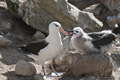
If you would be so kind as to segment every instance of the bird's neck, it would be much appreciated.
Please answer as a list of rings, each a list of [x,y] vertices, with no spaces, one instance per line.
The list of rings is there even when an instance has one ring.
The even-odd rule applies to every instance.
[[[50,31],[49,34],[46,39],[48,42],[59,43],[61,43],[61,36],[59,32],[60,31]]]

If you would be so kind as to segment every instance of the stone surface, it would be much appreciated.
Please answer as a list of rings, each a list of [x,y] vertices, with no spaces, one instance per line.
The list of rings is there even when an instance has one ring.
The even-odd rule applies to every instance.
[[[114,53],[116,54],[113,54],[111,55],[113,67],[113,71],[112,75],[113,79],[111,80],[119,80],[120,78],[120,54]],[[120,53],[119,51],[118,53]]]
[[[12,45],[17,46],[19,46],[26,43],[23,42],[29,42],[33,40],[31,38],[35,33],[37,31],[28,25],[23,21],[17,18],[9,11],[2,7],[0,7],[0,35],[1,35],[7,38],[12,41]],[[17,43],[18,43],[18,45],[14,45]]]
[[[107,17],[107,22],[110,28],[114,28],[116,26],[114,25],[120,23],[120,12],[118,15],[110,16]]]
[[[32,38],[34,40],[44,39],[46,37],[42,32],[38,31],[37,31]]]
[[[110,10],[115,10],[113,9],[120,11],[120,0],[101,0],[101,3],[105,6]]]
[[[34,80],[44,80],[43,76],[39,74],[35,74],[37,75],[34,75]]]
[[[96,0],[98,1],[94,0],[69,0],[69,2],[70,2],[78,8],[81,9],[84,5],[85,7],[84,6],[83,11],[92,12],[95,16],[96,18],[103,22],[103,29],[113,28],[114,26],[113,25],[119,22],[120,23],[119,19],[118,21],[119,18],[117,16],[120,11],[120,5],[119,7],[120,3],[120,0]],[[110,20],[108,22],[108,16]],[[112,17],[115,16],[117,17]],[[112,22],[111,20],[112,18]],[[79,6],[80,5],[82,6]]]
[[[92,75],[107,76],[111,76],[112,74],[113,67],[111,61],[109,57],[103,54],[92,54],[88,55],[90,54],[81,55],[80,53],[76,53],[70,52],[71,49],[70,48],[71,44],[70,46],[70,38],[71,37],[67,38],[63,41],[63,43],[66,42],[66,44],[64,44],[64,49],[61,54],[62,55],[57,56],[54,60],[54,63],[57,71],[63,71],[70,70],[73,74],[73,75],[77,76],[85,74],[83,75]]]
[[[6,8],[7,8],[7,4],[6,6],[5,0],[0,0],[0,6]]]
[[[102,4],[94,4],[96,5],[92,5],[84,9],[84,11],[91,12],[92,12],[96,17],[97,18],[101,21],[103,22],[103,29],[105,28],[109,29],[107,28],[114,28],[114,25],[118,23],[120,23],[119,16],[118,17],[119,13],[117,10],[111,10],[113,11],[110,10]]]
[[[12,41],[6,38],[1,35],[0,36],[0,47],[6,47],[12,44]]]
[[[19,63],[16,64],[15,70],[15,74],[17,75],[26,76],[31,76],[36,74],[36,69],[33,65],[29,63],[24,61],[25,60],[21,60],[17,62]]]
[[[87,55],[73,54],[71,53],[66,56],[66,60],[63,62],[67,63],[64,65],[68,64],[68,70],[69,68],[72,72],[74,76],[75,75],[78,76],[83,74],[86,75],[91,75],[89,74],[104,76],[111,76],[112,72],[113,67],[112,69],[112,63],[111,63],[109,58],[107,56],[100,54]]]
[[[28,62],[32,62],[32,64],[34,64],[38,70],[38,74],[41,73],[43,73],[41,67],[41,65],[38,65],[25,54],[21,54],[21,52],[18,52],[17,47],[20,45],[31,41],[28,40],[32,40],[31,39],[34,33],[30,35],[28,34],[27,33],[34,31],[32,30],[34,29],[30,30],[26,29],[25,30],[26,26],[21,24],[23,23],[19,20],[17,20],[11,16],[11,13],[8,13],[10,12],[0,8],[0,19],[2,18],[3,21],[8,22],[12,24],[10,29],[10,27],[7,27],[9,28],[1,26],[1,22],[0,25],[0,34],[3,33],[5,34],[3,36],[7,34],[5,33],[12,33],[13,37],[10,38],[6,37],[9,39],[13,41],[12,48],[11,46],[6,48],[1,48],[0,51],[0,80],[19,80],[17,79],[22,80],[34,80],[33,76],[29,77],[17,76],[15,76],[14,71],[15,71],[15,67],[16,63],[20,60],[24,60]],[[112,67],[116,67],[114,71],[114,75],[113,75],[115,79],[99,79],[102,80],[119,80],[120,78],[120,67],[119,69],[120,63],[120,55],[118,54],[117,54],[113,57],[112,57],[114,60],[115,61],[111,63],[116,63],[112,65],[114,66]],[[79,77],[75,77],[75,76],[71,78],[71,74],[70,76],[66,76],[64,75],[63,79],[60,78],[60,80],[75,80],[81,79],[81,75],[79,79]],[[95,76],[91,75],[87,77],[88,76],[84,76],[84,78],[83,77],[82,75],[82,79],[86,79],[90,78],[88,79],[94,79],[94,77]],[[102,7],[102,10],[101,10],[97,12],[103,15],[107,15],[107,10],[105,13]],[[64,72],[65,71],[65,67],[67,70],[68,68],[66,68],[68,65],[63,66],[61,64],[60,67],[61,65]],[[38,75],[38,79],[39,79],[42,77]],[[66,40],[66,45],[69,45],[67,41]],[[19,37],[23,39],[21,40],[19,39]],[[21,41],[26,41],[24,43]],[[24,0],[20,0],[18,1],[22,1]],[[23,34],[24,32],[27,34]],[[60,63],[62,63],[61,60]],[[4,30],[2,29],[5,28]],[[25,31],[30,31],[28,32]],[[66,48],[66,50],[65,53],[67,50]],[[60,58],[61,59],[64,57]],[[111,14],[110,16],[112,16]],[[16,38],[17,36],[18,38]],[[64,65],[64,63],[62,64]],[[19,35],[21,36],[18,36]],[[29,35],[29,38],[28,37]]]
[[[84,10],[83,8],[83,11],[94,13],[95,12],[94,16],[95,15],[99,15],[100,11],[99,9],[96,9],[98,11],[95,11],[95,9],[99,4],[95,4],[93,5],[92,5],[88,7],[87,6]]]
[[[102,22],[95,18],[93,14],[91,13],[81,11],[77,8],[66,1],[64,0],[22,0],[24,2],[21,2],[21,0],[18,1],[12,0],[6,0],[8,7],[9,10],[18,17],[22,19],[24,21],[29,25],[35,28],[36,29],[42,31],[40,32],[48,33],[48,27],[49,23],[51,23],[53,21],[57,21],[61,23],[64,29],[65,28],[71,29],[76,26],[82,26],[80,27],[84,28],[89,31],[95,31],[100,30],[103,24],[102,23]]]
[[[100,2],[100,0],[68,0],[68,2],[74,5],[80,9],[81,10],[85,9],[85,8],[90,6],[96,3]]]
[[[82,80],[102,80],[98,77],[94,76],[86,76],[85,78],[79,79]]]
[[[0,26],[5,29],[8,30],[12,29],[11,28],[11,23],[7,21],[0,21],[1,22]]]

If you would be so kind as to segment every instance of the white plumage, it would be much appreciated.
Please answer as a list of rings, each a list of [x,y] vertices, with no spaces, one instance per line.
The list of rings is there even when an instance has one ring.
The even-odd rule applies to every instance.
[[[54,72],[55,72],[55,71],[52,65],[52,60],[56,55],[60,53],[63,48],[63,44],[62,44],[60,32],[65,33],[63,34],[68,35],[68,33],[62,29],[61,24],[57,22],[52,22],[51,24],[50,22],[49,29],[49,34],[44,40],[30,43],[24,46],[20,47],[21,48],[26,51],[28,51],[36,55],[33,55],[39,60],[42,65],[42,68],[45,76],[47,76],[44,70],[44,65],[45,61],[51,61],[51,66]]]
[[[75,27],[73,30],[73,34],[71,40],[71,42],[73,46],[76,50],[79,50],[86,54],[97,53],[106,53],[111,51],[114,47],[116,43],[116,35],[114,33],[113,34],[111,30],[106,30],[99,32],[86,33],[82,30],[83,29],[79,27]]]

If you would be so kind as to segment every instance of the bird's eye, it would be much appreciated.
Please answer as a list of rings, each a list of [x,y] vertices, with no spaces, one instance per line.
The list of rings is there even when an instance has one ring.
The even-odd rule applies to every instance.
[[[59,26],[55,24],[56,28],[57,27]]]
[[[74,31],[77,33],[78,33],[78,31]]]

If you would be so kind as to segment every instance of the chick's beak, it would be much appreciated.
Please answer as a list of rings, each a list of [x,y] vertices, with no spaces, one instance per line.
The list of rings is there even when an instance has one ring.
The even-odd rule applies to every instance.
[[[66,31],[61,28],[58,30],[67,36],[68,34]]]
[[[69,35],[73,35],[74,33],[74,31],[72,30],[66,30],[68,29],[64,30],[67,31]]]

